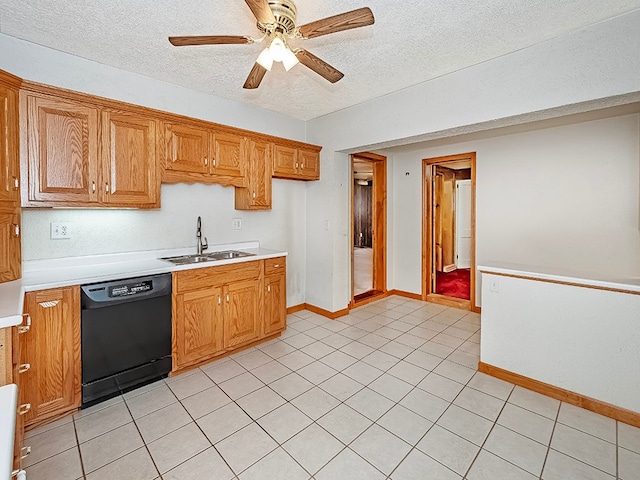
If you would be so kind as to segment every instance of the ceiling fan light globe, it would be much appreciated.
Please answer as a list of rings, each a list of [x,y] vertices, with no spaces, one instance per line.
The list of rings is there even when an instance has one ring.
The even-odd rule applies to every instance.
[[[261,52],[256,61],[260,65],[268,71],[271,71],[274,59],[273,58],[269,48],[267,47]]]
[[[288,49],[281,38],[277,37],[273,39],[269,48],[270,54],[274,61],[280,62],[284,59],[285,53]]]
[[[292,68],[299,63],[299,61],[295,54],[289,49],[287,48],[284,55],[282,62],[284,67],[286,71],[288,71]]]

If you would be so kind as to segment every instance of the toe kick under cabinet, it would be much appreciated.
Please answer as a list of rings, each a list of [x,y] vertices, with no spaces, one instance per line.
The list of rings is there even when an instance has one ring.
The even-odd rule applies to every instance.
[[[279,334],[286,326],[285,287],[285,258],[259,260],[173,272],[173,336],[172,341],[173,373],[193,367],[236,349],[250,345]],[[274,263],[278,265],[277,270],[278,289],[274,288],[268,279],[274,277]],[[277,292],[278,299],[274,306],[272,292]],[[265,264],[268,274],[265,278]]]

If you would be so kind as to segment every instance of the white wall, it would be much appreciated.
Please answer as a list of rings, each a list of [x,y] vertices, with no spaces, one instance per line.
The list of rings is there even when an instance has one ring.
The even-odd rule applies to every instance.
[[[639,220],[640,176],[640,114],[624,116],[426,149],[394,155],[390,161],[393,174],[393,195],[390,199],[390,214],[394,226],[391,256],[390,287],[415,293],[421,293],[421,254],[422,196],[421,169],[422,159],[476,151],[476,265],[494,261],[539,266],[552,266],[571,271],[587,271],[615,277],[640,276],[640,224]],[[480,299],[480,284],[475,295]]]
[[[97,209],[87,210],[41,209],[23,209],[23,259],[27,260],[151,249],[195,246],[195,222],[198,215],[202,216],[204,232],[211,244],[257,239],[265,247],[288,251],[287,305],[295,305],[305,302],[306,236],[306,186],[304,182],[273,180],[273,210],[265,212],[244,212],[234,210],[234,188],[214,185],[162,185],[161,209],[152,211]],[[304,141],[306,128],[304,122],[275,113],[250,107],[86,60],[0,34],[0,68],[26,79],[224,124],[292,139]],[[55,221],[67,221],[73,224],[72,240],[49,240],[49,224]],[[231,231],[231,218],[243,218],[243,230]]]
[[[640,309],[640,296],[609,291],[494,275],[485,275],[483,298],[481,345],[481,361],[506,370],[636,412],[640,412],[640,390],[638,386],[638,366],[640,362],[640,325],[637,320]],[[489,291],[489,277],[498,281],[498,293]]]
[[[313,300],[317,306],[334,311],[345,308],[350,299],[349,252],[347,237],[349,233],[348,166],[343,166],[349,156],[339,152],[368,150],[430,138],[445,137],[481,128],[490,129],[493,123],[504,125],[521,122],[523,116],[539,119],[549,118],[590,108],[614,105],[624,97],[640,98],[640,11],[636,11],[610,20],[466,69],[308,122],[308,141],[322,145],[321,166],[323,173],[329,167],[334,173],[333,177],[309,190],[307,218],[309,232],[318,230],[325,218],[336,218],[340,223],[334,222],[331,242],[322,237],[308,236],[308,250],[316,255],[307,260],[308,281],[312,272],[317,284],[332,285],[331,294],[324,292]],[[399,281],[397,287],[411,287],[416,277],[415,273],[407,273],[408,280]],[[396,238],[402,235],[401,227],[396,224],[392,233]],[[400,261],[393,270],[411,268]]]

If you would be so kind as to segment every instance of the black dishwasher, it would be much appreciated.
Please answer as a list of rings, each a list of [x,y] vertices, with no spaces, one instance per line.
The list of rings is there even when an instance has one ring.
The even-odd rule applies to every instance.
[[[82,408],[86,407],[159,378],[166,377],[171,369],[171,273],[101,283],[82,285],[81,290],[81,340],[82,362]]]

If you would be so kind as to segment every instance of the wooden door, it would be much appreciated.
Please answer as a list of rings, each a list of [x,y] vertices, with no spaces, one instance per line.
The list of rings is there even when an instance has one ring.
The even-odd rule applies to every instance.
[[[306,180],[318,180],[320,175],[319,172],[319,152],[303,150],[298,150],[298,160],[299,164],[298,171],[301,176]]]
[[[209,151],[209,131],[205,129],[185,124],[177,124],[167,123],[164,129],[165,143],[165,162],[164,169],[169,170],[182,172],[203,173],[201,174],[209,173],[209,163],[211,159]]]
[[[265,335],[281,331],[286,327],[286,277],[284,273],[265,276],[265,301],[264,316],[265,320],[264,327],[264,331]]]
[[[5,282],[15,280],[21,277],[21,237],[20,206],[4,206],[0,205],[0,282]]]
[[[258,321],[259,315],[260,296],[261,290],[257,279],[254,278],[232,283],[225,287],[225,326],[224,335],[225,339],[224,346],[228,348],[246,343],[256,339],[260,333],[260,326]]]
[[[248,188],[235,188],[235,208],[242,210],[266,210],[271,209],[272,193],[272,145],[268,142],[256,141],[250,138],[247,143],[248,153]]]
[[[30,368],[21,378],[23,386],[20,392],[20,403],[31,403],[31,409],[25,416],[25,424],[29,425],[77,408],[81,402],[80,316],[80,300],[79,287],[75,286],[26,293],[25,298],[25,311],[31,316],[31,327],[27,333],[20,335],[21,363],[30,363]]]
[[[127,207],[159,207],[160,180],[157,172],[156,131],[157,125],[156,120],[122,112],[106,111],[102,113],[102,149],[101,153],[102,173],[102,180],[100,188],[102,202]]]
[[[212,356],[223,349],[223,307],[222,286],[213,286],[211,287],[174,295],[173,310],[174,323],[173,336],[173,367],[174,371]]]
[[[18,127],[18,97],[17,90],[0,85],[0,202],[13,202],[17,203],[19,200],[19,159],[18,154],[19,150]]]
[[[211,164],[210,172],[214,175],[227,178],[230,184],[234,184],[232,179],[236,179],[235,186],[246,186],[248,182],[246,181],[247,171],[247,163],[245,147],[245,138],[239,135],[216,132],[213,136],[213,161]]]
[[[455,216],[456,233],[455,238],[455,259],[457,268],[470,268],[471,262],[471,234],[472,230],[471,197],[471,180],[457,180],[456,185]]]
[[[274,155],[273,176],[285,178],[298,178],[298,164],[297,166],[298,158],[298,149],[275,144],[273,153]]]
[[[39,202],[63,202],[71,206],[76,202],[84,203],[95,202],[98,198],[98,108],[33,94],[27,94],[27,143],[29,189],[28,200]]]

